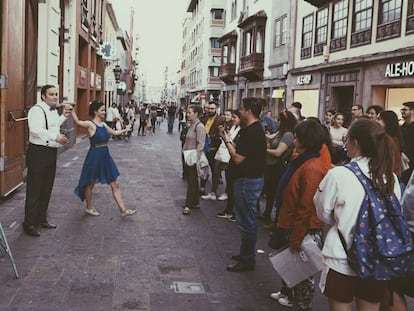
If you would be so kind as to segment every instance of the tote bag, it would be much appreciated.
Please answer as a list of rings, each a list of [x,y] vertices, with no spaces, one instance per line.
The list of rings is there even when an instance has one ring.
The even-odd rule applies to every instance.
[[[195,149],[191,149],[189,150],[183,150],[183,154],[185,163],[187,166],[194,166],[197,162],[197,150]]]
[[[223,163],[229,163],[231,157],[227,148],[224,142],[222,141],[215,155],[214,159]]]

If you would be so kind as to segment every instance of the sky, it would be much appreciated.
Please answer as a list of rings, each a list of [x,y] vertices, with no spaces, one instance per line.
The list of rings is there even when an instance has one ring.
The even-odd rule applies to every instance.
[[[175,73],[179,68],[181,60],[182,38],[182,23],[189,0],[110,0],[115,12],[119,26],[129,32],[130,8],[133,7],[135,14],[135,23],[134,27],[135,37],[138,35],[140,71],[143,74],[148,86],[162,86],[164,83],[164,70],[167,65],[169,69],[169,80],[175,77]]]

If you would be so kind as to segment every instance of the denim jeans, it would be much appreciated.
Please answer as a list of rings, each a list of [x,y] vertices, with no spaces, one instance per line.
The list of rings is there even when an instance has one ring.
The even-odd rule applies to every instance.
[[[175,119],[175,117],[173,116],[168,116],[168,133],[173,133],[173,127]]]
[[[245,263],[253,265],[255,264],[255,249],[257,237],[257,224],[256,219],[257,209],[257,205],[264,183],[263,177],[258,178],[239,178],[235,179],[233,184],[234,202],[234,210],[240,233],[241,240],[240,251],[240,255]]]

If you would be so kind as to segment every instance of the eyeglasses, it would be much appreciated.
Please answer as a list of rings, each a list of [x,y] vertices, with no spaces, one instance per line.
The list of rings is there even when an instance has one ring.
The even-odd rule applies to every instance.
[[[405,108],[401,108],[400,110],[401,112],[411,110],[413,109]]]

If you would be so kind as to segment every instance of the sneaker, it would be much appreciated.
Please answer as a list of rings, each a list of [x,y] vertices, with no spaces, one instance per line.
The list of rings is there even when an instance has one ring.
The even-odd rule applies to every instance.
[[[201,198],[204,200],[215,200],[217,199],[215,194],[210,193],[206,195],[202,195]]]
[[[278,300],[283,297],[283,298],[286,297],[287,297],[287,296],[283,294],[279,291],[278,292],[272,293],[270,295],[271,298],[275,300]]]
[[[291,302],[287,296],[283,297],[282,297],[278,299],[279,304],[280,304],[287,307],[293,307],[293,305],[292,300]]]
[[[218,197],[217,200],[222,201],[229,199],[228,198],[228,197],[227,193],[224,193]]]
[[[232,222],[236,222],[236,220],[234,216],[235,215],[231,215],[230,219],[229,217],[228,220]]]
[[[224,218],[228,219],[232,217],[232,214],[228,214],[224,212],[219,212],[221,213],[217,213],[216,216],[220,218]]]

